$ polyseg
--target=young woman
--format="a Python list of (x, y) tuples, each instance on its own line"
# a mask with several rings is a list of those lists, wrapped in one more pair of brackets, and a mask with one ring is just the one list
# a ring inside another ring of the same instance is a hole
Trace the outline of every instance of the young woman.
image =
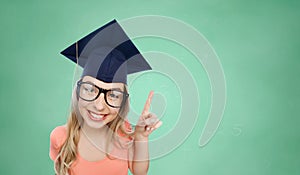
[(50, 157), (54, 162), (56, 174), (63, 175), (67, 174), (72, 175), (127, 175), (128, 169), (135, 175), (143, 175), (147, 174), (149, 165), (148, 144), (148, 136), (162, 124), (155, 115), (149, 112), (153, 91), (150, 92), (139, 120), (133, 130), (126, 119), (129, 108), (129, 96), (127, 88), (127, 74), (148, 70), (151, 68), (141, 55), (122, 29), (115, 20), (100, 28), (77, 42), (61, 53), (84, 68), (80, 80), (75, 84), (72, 100), (72, 107), (70, 117), (65, 125), (56, 127), (51, 133), (50, 138)]

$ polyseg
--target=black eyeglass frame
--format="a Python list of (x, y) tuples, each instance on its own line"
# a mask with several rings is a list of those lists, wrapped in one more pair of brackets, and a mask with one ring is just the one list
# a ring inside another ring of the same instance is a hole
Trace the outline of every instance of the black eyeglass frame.
[[(112, 89), (105, 89), (101, 88), (94, 84), (90, 82), (84, 82), (81, 80), (77, 82), (77, 87), (76, 91), (77, 97), (78, 97), (83, 100), (86, 101), (90, 102), (96, 100), (101, 94), (102, 92), (104, 95), (104, 97), (106, 104), (110, 106), (111, 107), (116, 108), (120, 108), (124, 105), (126, 101), (129, 96), (129, 94), (125, 92), (119, 90), (115, 90), (113, 91), (117, 91), (123, 94), (123, 98), (120, 106), (114, 106), (108, 103), (106, 93), (107, 95), (107, 92), (114, 90)], [(80, 96), (80, 88), (82, 84), (87, 84), (91, 85), (95, 87), (99, 90), (97, 96), (93, 99), (89, 100), (85, 99)]]

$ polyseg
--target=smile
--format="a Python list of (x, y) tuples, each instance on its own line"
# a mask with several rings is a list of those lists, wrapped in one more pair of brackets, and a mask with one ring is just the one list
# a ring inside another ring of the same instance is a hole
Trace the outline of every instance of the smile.
[(107, 115), (105, 114), (96, 114), (90, 111), (88, 111), (89, 117), (91, 120), (97, 121), (101, 121), (105, 120), (105, 119)]

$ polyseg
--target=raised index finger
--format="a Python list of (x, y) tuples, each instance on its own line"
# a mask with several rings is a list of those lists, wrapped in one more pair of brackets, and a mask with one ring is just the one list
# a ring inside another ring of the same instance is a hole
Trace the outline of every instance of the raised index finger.
[(151, 91), (150, 92), (148, 96), (147, 100), (144, 106), (144, 108), (142, 112), (142, 115), (144, 115), (148, 114), (150, 109), (152, 98), (152, 97), (154, 93), (155, 92)]

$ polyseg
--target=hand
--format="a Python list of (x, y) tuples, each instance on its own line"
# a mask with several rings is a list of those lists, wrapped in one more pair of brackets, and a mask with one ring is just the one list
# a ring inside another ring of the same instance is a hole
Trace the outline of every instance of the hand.
[(137, 124), (135, 128), (134, 136), (136, 141), (145, 141), (147, 140), (149, 135), (156, 129), (160, 127), (162, 124), (162, 122), (158, 119), (156, 115), (152, 113), (150, 113), (150, 108), (152, 99), (154, 92), (152, 91), (150, 91), (149, 95), (145, 104), (144, 108)]

